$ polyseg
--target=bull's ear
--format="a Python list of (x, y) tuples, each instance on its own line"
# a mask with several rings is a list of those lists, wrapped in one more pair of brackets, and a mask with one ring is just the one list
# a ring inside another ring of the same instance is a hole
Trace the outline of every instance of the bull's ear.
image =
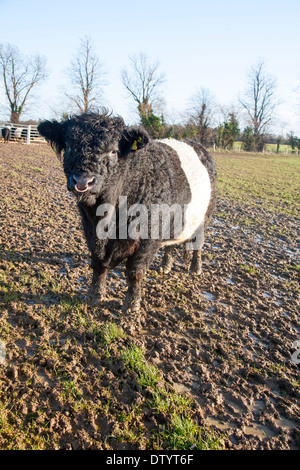
[(131, 152), (134, 152), (140, 149), (149, 143), (150, 139), (149, 135), (144, 128), (137, 126), (133, 126), (131, 127), (127, 127), (123, 132), (119, 145), (120, 154), (124, 156)]
[(41, 135), (48, 141), (59, 157), (61, 156), (61, 153), (65, 145), (64, 136), (64, 125), (56, 121), (42, 121), (38, 126), (38, 130)]

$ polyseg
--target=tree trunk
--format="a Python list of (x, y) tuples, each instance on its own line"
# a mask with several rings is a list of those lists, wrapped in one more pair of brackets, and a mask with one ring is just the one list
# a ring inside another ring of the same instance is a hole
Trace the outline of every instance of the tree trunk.
[(19, 123), (20, 115), (21, 114), (15, 111), (12, 111), (11, 114), (11, 119), (10, 117), (11, 122), (16, 124)]

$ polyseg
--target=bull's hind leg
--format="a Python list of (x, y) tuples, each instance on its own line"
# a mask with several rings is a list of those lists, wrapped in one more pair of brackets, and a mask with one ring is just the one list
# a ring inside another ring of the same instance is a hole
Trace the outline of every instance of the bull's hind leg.
[(93, 274), (92, 283), (89, 290), (87, 297), (88, 303), (92, 306), (96, 306), (102, 303), (105, 297), (106, 289), (106, 281), (107, 269), (103, 268), (93, 268)]
[(202, 264), (201, 249), (197, 250), (194, 250), (192, 253), (192, 259), (191, 263), (190, 270), (193, 274), (200, 275), (202, 272)]
[(192, 252), (190, 250), (186, 249), (185, 248), (183, 258), (185, 269), (187, 269), (188, 270), (190, 265), (191, 259), (191, 254)]
[(171, 270), (174, 262), (173, 253), (174, 247), (172, 246), (167, 246), (165, 249), (162, 264), (160, 268), (160, 271), (165, 274), (168, 274)]
[(192, 259), (190, 267), (190, 271), (194, 274), (199, 275), (202, 273), (202, 263), (201, 256), (202, 248), (204, 244), (204, 240), (205, 236), (204, 231), (204, 222), (202, 222), (195, 233), (193, 239), (186, 245), (186, 249), (191, 251), (192, 255)]

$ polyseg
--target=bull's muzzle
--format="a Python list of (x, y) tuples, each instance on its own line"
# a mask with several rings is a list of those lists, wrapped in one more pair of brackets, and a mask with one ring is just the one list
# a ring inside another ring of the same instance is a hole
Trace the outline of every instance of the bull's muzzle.
[(96, 177), (87, 177), (77, 176), (73, 175), (72, 178), (73, 178), (75, 190), (80, 193), (86, 192), (88, 191), (95, 186), (96, 182)]

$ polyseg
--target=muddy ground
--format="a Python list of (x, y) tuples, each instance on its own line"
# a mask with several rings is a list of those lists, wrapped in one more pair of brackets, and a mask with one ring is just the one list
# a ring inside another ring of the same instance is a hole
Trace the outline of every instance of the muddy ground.
[[(109, 292), (103, 308), (92, 312), (95, 317), (122, 325), (128, 338), (145, 349), (145, 355), (162, 373), (165, 381), (173, 385), (177, 391), (191, 396), (196, 403), (199, 423), (224, 434), (225, 448), (233, 449), (300, 449), (300, 364), (300, 359), (295, 342), (300, 340), (299, 301), (299, 220), (264, 210), (264, 203), (242, 204), (219, 197), (217, 209), (207, 234), (203, 258), (203, 274), (199, 277), (190, 275), (184, 266), (182, 249), (177, 250), (174, 268), (169, 275), (160, 275), (159, 268), (162, 254), (158, 253), (145, 281), (141, 316), (135, 318), (124, 316), (120, 308), (126, 289), (123, 265), (109, 274)], [(6, 362), (0, 366), (1, 387), (7, 395), (11, 407), (14, 399), (22, 403), (24, 416), (35, 413), (31, 403), (44, 404), (51, 433), (57, 435), (55, 448), (90, 448), (117, 449), (119, 444), (109, 437), (114, 425), (105, 414), (89, 419), (79, 410), (77, 418), (67, 407), (52, 372), (53, 365), (41, 343), (47, 337), (52, 346), (57, 344), (68, 358), (76, 357), (76, 341), (84, 352), (88, 338), (83, 327), (63, 329), (57, 321), (48, 331), (41, 318), (42, 308), (60, 304), (60, 295), (43, 287), (42, 281), (32, 292), (32, 281), (27, 280), (28, 292), (24, 291), (20, 271), (33, 275), (41, 269), (64, 284), (71, 299), (78, 298), (83, 304), (90, 279), (89, 259), (73, 199), (66, 189), (62, 171), (50, 148), (45, 145), (0, 144), (2, 191), (0, 206), (1, 237), (0, 270), (8, 273), (16, 269), (12, 291), (15, 297), (9, 298), (7, 288), (1, 300), (2, 329), (0, 337), (6, 344)], [(70, 369), (75, 376), (84, 366), (84, 372), (95, 388), (84, 391), (96, 402), (101, 402), (101, 391), (111, 383), (120, 395), (114, 395), (125, 407), (132, 403), (138, 396), (133, 380), (122, 373), (122, 366), (109, 368), (107, 359), (97, 361), (94, 356), (92, 361), (75, 361)], [(147, 409), (148, 429), (158, 426), (158, 422)], [(103, 372), (101, 387), (96, 381), (95, 368)], [(138, 448), (137, 444), (123, 444), (123, 448)], [(9, 447), (2, 435), (2, 448)], [(122, 378), (122, 389), (118, 389), (118, 378)]]

